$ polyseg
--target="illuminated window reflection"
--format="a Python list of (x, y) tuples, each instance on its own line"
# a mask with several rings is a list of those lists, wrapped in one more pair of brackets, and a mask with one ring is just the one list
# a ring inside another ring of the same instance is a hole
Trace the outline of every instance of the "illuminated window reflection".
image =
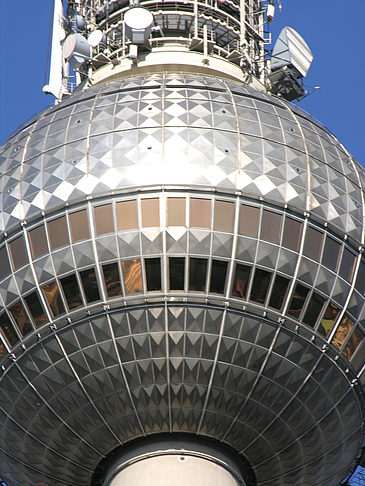
[(316, 293), (314, 292), (311, 297), (309, 301), (308, 306), (303, 318), (303, 322), (312, 327), (314, 327), (321, 312), (325, 302), (325, 299)]
[(12, 346), (16, 344), (19, 340), (19, 338), (14, 329), (13, 325), (10, 320), (8, 316), (6, 314), (2, 314), (0, 317), (0, 327), (10, 345)]
[(360, 328), (356, 327), (352, 333), (343, 351), (343, 353), (349, 361), (351, 359), (354, 354), (364, 338), (364, 334)]
[(108, 297), (111, 298), (116, 297), (122, 295), (122, 291), (119, 273), (118, 267), (117, 263), (112, 263), (102, 266), (104, 275), (105, 285)]
[(61, 279), (60, 280), (62, 287), (69, 309), (72, 309), (83, 305), (83, 304), (79, 287), (75, 273), (68, 276)]
[(142, 274), (141, 267), (141, 263), (139, 259), (135, 259), (131, 260), (127, 260), (122, 262), (122, 266), (123, 274), (124, 281), (125, 291), (127, 295), (138, 293), (143, 291)]
[(47, 319), (39, 299), (37, 292), (34, 292), (24, 298), (25, 301), (32, 317), (37, 327), (47, 322)]
[(90, 269), (86, 270), (80, 272), (81, 281), (83, 286), (86, 299), (87, 303), (89, 303), (100, 300), (99, 289), (94, 267)]
[(63, 304), (58, 286), (56, 282), (52, 282), (47, 284), (42, 287), (42, 290), (54, 317), (56, 317), (61, 314), (65, 312), (65, 309)]
[(226, 278), (228, 262), (219, 260), (212, 260), (212, 265), (210, 283), (210, 292), (214, 293), (223, 294), (224, 292)]
[(237, 297), (244, 299), (246, 298), (246, 292), (251, 270), (251, 267), (240, 264), (236, 264), (234, 280), (232, 292), (232, 296)]
[(150, 258), (145, 260), (146, 277), (147, 291), (154, 291), (161, 290), (161, 258)]
[(33, 329), (29, 318), (22, 303), (20, 301), (10, 308), (10, 312), (15, 321), (20, 332), (22, 336), (25, 336), (30, 333)]
[(339, 312), (339, 308), (337, 308), (334, 304), (330, 302), (328, 305), (326, 310), (319, 324), (317, 331), (323, 335), (323, 336), (328, 337), (333, 327)]
[(1, 358), (7, 354), (7, 351), (5, 346), (1, 341), (0, 339), (0, 358)]
[(190, 258), (189, 277), (189, 290), (196, 291), (205, 291), (206, 279), (207, 263), (207, 259), (194, 258)]
[(344, 316), (340, 323), (334, 336), (331, 343), (339, 349), (341, 349), (346, 339), (354, 325), (354, 323), (348, 316)]
[(271, 273), (261, 269), (256, 269), (255, 272), (252, 287), (251, 293), (250, 300), (263, 304), (264, 303), (267, 292), (271, 277)]
[(309, 290), (309, 289), (300, 284), (297, 284), (295, 288), (294, 293), (292, 297), (288, 312), (288, 314), (297, 319), (299, 319), (301, 313), (305, 303)]
[(269, 306), (275, 309), (280, 310), (282, 306), (288, 287), (290, 280), (282, 276), (278, 275), (275, 278), (271, 295), (269, 303)]

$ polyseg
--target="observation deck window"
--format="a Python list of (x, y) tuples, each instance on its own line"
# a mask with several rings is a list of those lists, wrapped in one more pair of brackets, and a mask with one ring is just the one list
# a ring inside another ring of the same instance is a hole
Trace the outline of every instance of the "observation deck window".
[(237, 297), (239, 298), (246, 299), (246, 293), (251, 271), (251, 267), (244, 265), (240, 264), (236, 264), (232, 294), (233, 297)]
[(339, 349), (341, 349), (348, 336), (354, 325), (354, 323), (349, 317), (345, 315), (342, 319), (340, 323), (332, 340), (332, 344), (338, 348)]
[(169, 257), (169, 272), (170, 290), (184, 290), (185, 274), (185, 257)]
[(333, 327), (339, 313), (339, 308), (334, 305), (333, 303), (329, 302), (325, 312), (318, 326), (318, 327), (317, 331), (323, 335), (323, 336), (328, 337)]
[(70, 310), (78, 307), (83, 305), (80, 290), (75, 273), (60, 279), (62, 287), (68, 306)]
[(190, 227), (205, 228), (210, 228), (211, 224), (211, 200), (207, 199), (191, 198), (190, 203)]
[(327, 235), (324, 248), (322, 260), (322, 264), (331, 270), (335, 272), (337, 271), (338, 264), (339, 260), (339, 254), (341, 247), (339, 243)]
[(138, 228), (137, 200), (131, 200), (129, 201), (124, 201), (116, 203), (117, 226), (119, 231), (129, 230)]
[(147, 291), (156, 291), (161, 290), (161, 258), (149, 258), (145, 259), (146, 281)]
[(1, 280), (10, 274), (11, 270), (8, 257), (7, 251), (5, 246), (0, 249), (0, 280)]
[(128, 260), (122, 261), (122, 268), (124, 281), (125, 293), (128, 295), (142, 292), (143, 290), (142, 274), (141, 265), (141, 261), (138, 259), (134, 259), (132, 260)]
[(227, 272), (228, 262), (219, 260), (212, 259), (212, 265), (210, 281), (210, 292), (220, 294), (224, 293), (226, 277)]
[(279, 310), (281, 309), (285, 298), (290, 281), (286, 278), (280, 275), (276, 275), (273, 286), (271, 294), (269, 303), (269, 307)]
[(196, 291), (205, 291), (206, 281), (207, 263), (207, 259), (195, 258), (190, 258), (189, 275), (189, 290)]
[(48, 247), (44, 224), (40, 225), (29, 232), (29, 236), (32, 256), (34, 260), (35, 259), (44, 254), (48, 253)]
[(23, 234), (10, 243), (9, 245), (11, 257), (14, 269), (16, 270), (21, 267), (28, 263), (28, 257), (25, 244), (24, 238)]
[(94, 208), (95, 226), (97, 236), (100, 235), (114, 232), (114, 226), (113, 217), (112, 204), (105, 204), (107, 205), (98, 206)]
[(299, 319), (304, 306), (308, 295), (309, 289), (298, 283), (295, 288), (290, 304), (288, 311), (289, 315), (297, 319)]
[(89, 270), (80, 271), (80, 275), (87, 303), (91, 303), (100, 300), (100, 296), (98, 284), (96, 276), (95, 269), (93, 268), (87, 269)]
[(186, 226), (186, 198), (167, 198), (167, 226)]
[(47, 322), (47, 318), (45, 314), (37, 293), (38, 292), (33, 292), (24, 298), (24, 299), (32, 317), (34, 322), (38, 328), (38, 326), (40, 326), (46, 322)]
[(294, 251), (298, 251), (299, 249), (302, 231), (303, 225), (302, 223), (289, 217), (286, 216), (283, 236), (282, 245), (283, 246)]
[(353, 331), (343, 351), (343, 353), (349, 361), (351, 359), (354, 354), (364, 338), (364, 333), (357, 325)]
[(360, 265), (357, 278), (355, 287), (361, 295), (365, 296), (365, 263), (362, 261), (360, 264)]
[(324, 298), (315, 292), (313, 292), (308, 304), (306, 311), (303, 318), (303, 322), (313, 328), (314, 327), (321, 312), (326, 301)]
[(250, 300), (257, 302), (261, 304), (264, 304), (270, 282), (272, 273), (261, 269), (256, 269), (255, 272), (251, 291)]
[(62, 300), (59, 288), (55, 281), (50, 283), (43, 286), (42, 290), (54, 317), (56, 317), (64, 313), (65, 309)]
[(356, 262), (356, 258), (354, 254), (353, 254), (346, 248), (344, 248), (340, 270), (339, 275), (347, 281), (350, 282), (352, 281), (354, 271)]
[(234, 215), (234, 211), (235, 207), (233, 203), (224, 201), (216, 201), (214, 211), (214, 230), (218, 231), (231, 232), (233, 231)]
[(122, 295), (122, 291), (120, 277), (117, 263), (107, 264), (102, 266), (105, 284), (107, 294), (109, 298), (117, 297)]
[(19, 301), (9, 309), (10, 312), (20, 332), (23, 337), (30, 333), (33, 329), (30, 320), (22, 303)]
[(88, 221), (87, 216), (87, 210), (80, 210), (82, 211), (75, 212), (70, 214), (69, 217), (71, 232), (72, 241), (75, 242), (86, 239), (90, 237)]
[(7, 314), (3, 313), (0, 317), (0, 327), (10, 345), (13, 346), (19, 341), (19, 338), (15, 331), (15, 330)]
[(142, 224), (142, 227), (159, 227), (160, 225), (159, 198), (153, 198), (151, 199), (142, 199), (141, 202)]
[(65, 215), (48, 222), (48, 230), (50, 242), (51, 250), (54, 250), (58, 248), (69, 244), (68, 232), (66, 219)]
[(323, 240), (323, 233), (309, 226), (306, 233), (305, 238), (303, 253), (306, 256), (316, 261), (319, 261), (321, 253), (322, 246)]
[(239, 234), (247, 236), (257, 238), (258, 234), (259, 222), (260, 212), (259, 208), (245, 205), (241, 205), (240, 211)]
[(280, 239), (282, 219), (282, 215), (275, 213), (271, 211), (263, 210), (262, 220), (261, 227), (261, 239), (277, 244), (279, 243)]

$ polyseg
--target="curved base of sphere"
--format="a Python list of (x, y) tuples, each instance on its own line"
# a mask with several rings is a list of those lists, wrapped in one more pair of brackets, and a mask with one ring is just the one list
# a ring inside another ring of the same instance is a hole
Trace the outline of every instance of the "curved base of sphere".
[(99, 477), (92, 482), (93, 486), (101, 485), (106, 486), (144, 486), (148, 477), (148, 486), (167, 486), (173, 484), (177, 486), (217, 486), (252, 486), (256, 484), (253, 474), (243, 463), (242, 459), (231, 452), (227, 453), (219, 444), (210, 443), (202, 438), (196, 440), (186, 437), (182, 438), (180, 434), (174, 434), (167, 436), (137, 441), (137, 445), (123, 447), (107, 468), (107, 472), (102, 474), (103, 480)]

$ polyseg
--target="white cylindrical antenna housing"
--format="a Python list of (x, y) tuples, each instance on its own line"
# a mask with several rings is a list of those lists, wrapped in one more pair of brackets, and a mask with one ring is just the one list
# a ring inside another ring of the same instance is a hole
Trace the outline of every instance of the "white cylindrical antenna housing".
[(144, 44), (149, 38), (153, 21), (153, 17), (152, 13), (148, 10), (140, 7), (136, 7), (128, 10), (125, 14), (124, 17), (126, 32), (127, 37), (135, 44)]
[(267, 23), (271, 23), (274, 17), (275, 13), (275, 6), (271, 4), (269, 4), (267, 8), (267, 12), (266, 19)]
[(102, 44), (106, 45), (107, 42), (105, 34), (100, 30), (96, 30), (92, 32), (89, 35), (87, 40), (91, 47), (95, 48), (96, 47), (100, 44)]
[(85, 37), (80, 34), (73, 33), (67, 36), (63, 44), (63, 56), (70, 64), (74, 69), (79, 69), (84, 62), (90, 60), (90, 45)]

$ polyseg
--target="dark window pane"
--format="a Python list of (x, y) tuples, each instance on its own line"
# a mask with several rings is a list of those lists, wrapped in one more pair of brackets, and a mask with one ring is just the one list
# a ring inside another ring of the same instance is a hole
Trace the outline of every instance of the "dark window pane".
[(314, 292), (312, 295), (303, 319), (303, 322), (312, 327), (314, 327), (318, 318), (318, 317), (322, 310), (323, 306), (325, 302), (325, 299), (316, 293)]
[(7, 251), (5, 245), (4, 247), (0, 249), (0, 280), (1, 280), (12, 272), (11, 271)]
[(24, 299), (26, 303), (32, 317), (37, 327), (47, 322), (47, 319), (42, 306), (39, 299), (37, 292), (33, 292), (33, 293), (29, 295)]
[(88, 239), (90, 237), (89, 232), (89, 228), (87, 214), (87, 210), (83, 210), (69, 214), (69, 218), (71, 231), (71, 236), (73, 243), (84, 239)]
[(271, 242), (278, 244), (280, 240), (281, 227), (282, 219), (282, 215), (275, 213), (271, 211), (264, 210), (262, 215), (261, 232), (261, 239)]
[(192, 198), (190, 201), (190, 226), (195, 227), (210, 228), (211, 224), (211, 200), (205, 199)]
[(33, 330), (30, 320), (24, 308), (23, 304), (20, 301), (10, 308), (10, 312), (15, 321), (20, 332), (23, 337)]
[(326, 310), (319, 324), (317, 331), (323, 335), (323, 336), (328, 337), (333, 327), (337, 317), (339, 310), (334, 304), (330, 302), (328, 305)]
[(119, 202), (116, 205), (117, 222), (118, 230), (123, 231), (123, 230), (136, 229), (138, 228), (137, 202), (137, 201), (135, 200)]
[(361, 346), (360, 349), (358, 348), (355, 356), (352, 361), (352, 365), (356, 372), (357, 373), (361, 370), (365, 363), (365, 342), (363, 341)]
[(246, 298), (246, 292), (251, 270), (251, 267), (239, 264), (236, 265), (233, 288), (232, 291), (232, 296), (238, 297), (244, 299)]
[(85, 295), (87, 303), (94, 302), (100, 300), (100, 297), (98, 285), (94, 267), (90, 269), (86, 270), (80, 272), (80, 275)]
[(0, 338), (0, 358), (1, 358), (7, 354), (7, 351), (5, 346), (1, 340)]
[(177, 257), (170, 257), (169, 260), (169, 272), (170, 286), (170, 290), (184, 290), (185, 270), (185, 258)]
[(355, 288), (357, 289), (359, 293), (365, 296), (365, 264), (362, 260), (359, 267), (358, 275), (357, 276)]
[(58, 286), (56, 282), (52, 282), (47, 284), (42, 287), (42, 290), (49, 305), (51, 309), (53, 316), (56, 317), (61, 314), (65, 312), (65, 311)]
[(347, 337), (354, 325), (354, 323), (349, 317), (345, 316), (344, 316), (341, 321), (332, 340), (332, 344), (338, 348), (339, 349), (341, 349)]
[(43, 224), (30, 231), (29, 232), (31, 250), (33, 258), (36, 258), (48, 252), (48, 248), (45, 230), (45, 228)]
[(285, 247), (290, 249), (294, 251), (299, 251), (300, 242), (302, 231), (302, 223), (293, 219), (289, 217), (286, 217), (285, 222), (283, 237), (282, 244)]
[(307, 295), (309, 291), (309, 289), (300, 284), (297, 284), (295, 288), (294, 294), (293, 294), (288, 312), (289, 315), (294, 317), (297, 319), (299, 319), (302, 310), (306, 300)]
[(152, 291), (161, 290), (161, 258), (150, 258), (145, 260), (146, 277), (147, 289), (148, 291)]
[(210, 282), (210, 292), (215, 293), (223, 294), (224, 292), (226, 276), (227, 270), (228, 262), (219, 260), (212, 260), (212, 266)]
[(9, 318), (6, 314), (2, 314), (0, 317), (0, 327), (7, 340), (11, 346), (15, 345), (19, 340), (19, 339)]
[(341, 263), (340, 272), (339, 271), (340, 276), (349, 282), (353, 281), (352, 280), (356, 261), (355, 255), (350, 252), (347, 248), (345, 248), (343, 254)]
[(167, 198), (167, 226), (185, 226), (186, 222), (186, 198)]
[(159, 199), (155, 198), (150, 199), (142, 199), (141, 201), (142, 223), (142, 227), (159, 227), (160, 225), (159, 203)]
[(22, 234), (21, 236), (12, 241), (9, 245), (10, 249), (10, 252), (14, 269), (17, 269), (25, 265), (28, 261), (27, 253), (24, 240), (24, 236)]
[(106, 289), (108, 297), (111, 298), (116, 297), (122, 295), (122, 292), (119, 272), (117, 263), (110, 263), (112, 264), (103, 265), (103, 271)]
[(143, 290), (141, 263), (139, 259), (134, 259), (132, 260), (127, 260), (122, 262), (122, 266), (124, 281), (125, 291), (127, 295), (142, 292)]
[(215, 201), (214, 218), (214, 229), (220, 231), (231, 232), (233, 231), (234, 215), (235, 206), (234, 203), (227, 202), (223, 201)]
[(61, 279), (60, 280), (62, 287), (69, 309), (72, 309), (83, 305), (83, 304), (79, 287), (76, 276), (77, 275), (73, 274), (68, 276)]
[(207, 259), (194, 258), (190, 258), (189, 279), (189, 290), (198, 291), (205, 291), (206, 279), (207, 263)]
[(303, 252), (305, 256), (314, 260), (319, 261), (321, 253), (323, 238), (323, 233), (313, 228), (308, 226), (306, 234)]
[(255, 271), (251, 293), (250, 300), (263, 304), (264, 303), (267, 292), (271, 277), (271, 273), (261, 269), (256, 269)]
[(280, 310), (282, 306), (288, 287), (290, 280), (282, 276), (277, 275), (274, 282), (272, 291), (269, 303), (269, 306), (275, 309)]
[(343, 351), (343, 353), (349, 361), (351, 359), (354, 354), (364, 338), (364, 334), (360, 328), (356, 327), (353, 331)]
[(50, 242), (51, 249), (53, 250), (62, 246), (70, 244), (69, 243), (67, 225), (65, 216), (61, 216), (63, 217), (58, 218), (47, 223)]
[(240, 212), (239, 233), (246, 236), (255, 237), (255, 239), (258, 235), (259, 221), (260, 212), (259, 208), (249, 206), (245, 205), (241, 205)]
[(106, 205), (98, 206), (94, 208), (94, 213), (96, 230), (96, 234), (99, 235), (114, 232), (114, 228), (113, 215), (112, 207), (111, 203)]
[(336, 272), (339, 258), (339, 253), (341, 246), (338, 242), (327, 236), (326, 238), (324, 250), (322, 260), (322, 264), (331, 270)]

